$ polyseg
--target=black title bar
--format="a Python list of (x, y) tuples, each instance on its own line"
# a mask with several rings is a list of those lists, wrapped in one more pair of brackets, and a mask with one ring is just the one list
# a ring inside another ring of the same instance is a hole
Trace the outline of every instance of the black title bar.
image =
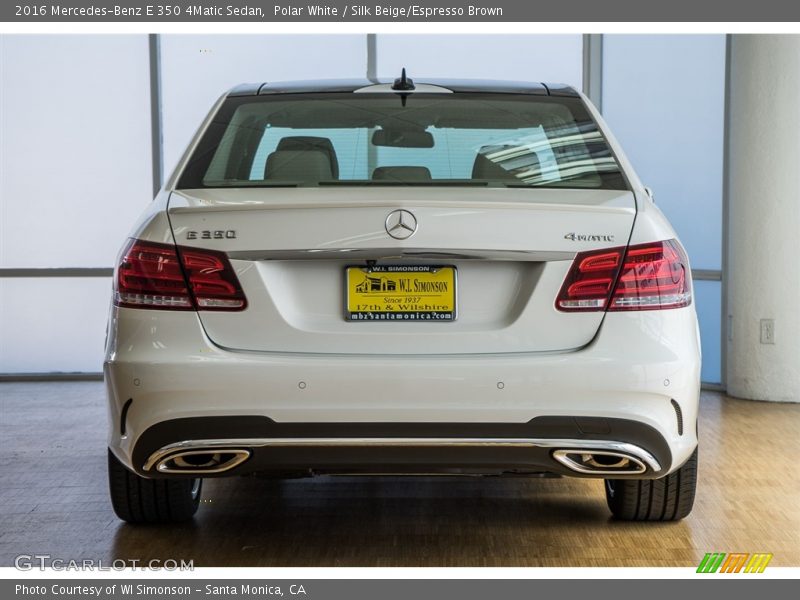
[(217, 2), (209, 0), (57, 0), (52, 2), (11, 0), (0, 4), (0, 22), (275, 22), (487, 22), (800, 22), (800, 3), (783, 0), (761, 0), (757, 2), (737, 0), (565, 0), (557, 2), (550, 0), (407, 0), (352, 2), (337, 0), (300, 1), (228, 0)]

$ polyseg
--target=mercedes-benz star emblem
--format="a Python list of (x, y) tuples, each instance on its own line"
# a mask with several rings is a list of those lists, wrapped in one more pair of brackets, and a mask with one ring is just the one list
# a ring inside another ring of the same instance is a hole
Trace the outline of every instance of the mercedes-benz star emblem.
[(388, 234), (395, 239), (406, 239), (412, 236), (416, 231), (418, 226), (416, 218), (410, 211), (401, 209), (391, 212), (387, 217), (385, 223), (385, 227)]

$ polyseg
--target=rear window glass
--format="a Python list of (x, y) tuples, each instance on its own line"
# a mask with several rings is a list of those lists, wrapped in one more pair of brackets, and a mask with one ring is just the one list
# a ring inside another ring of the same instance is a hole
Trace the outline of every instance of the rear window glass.
[(505, 187), (547, 187), (627, 189), (623, 175), (605, 139), (579, 99), (500, 94), (439, 94), (329, 93), (228, 98), (208, 128), (180, 178), (179, 188), (359, 185), (469, 185)]

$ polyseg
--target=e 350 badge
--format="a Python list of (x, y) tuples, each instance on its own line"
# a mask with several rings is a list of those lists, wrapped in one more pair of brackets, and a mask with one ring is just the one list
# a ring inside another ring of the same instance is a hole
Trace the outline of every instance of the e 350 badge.
[(236, 230), (200, 230), (202, 231), (189, 230), (186, 234), (186, 239), (190, 240), (201, 239), (209, 240), (212, 239), (234, 239), (238, 236)]

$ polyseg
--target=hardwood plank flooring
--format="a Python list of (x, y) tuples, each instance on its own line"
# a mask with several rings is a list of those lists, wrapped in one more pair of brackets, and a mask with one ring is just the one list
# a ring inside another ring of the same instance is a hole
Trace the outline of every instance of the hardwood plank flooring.
[(245, 478), (206, 480), (203, 503), (194, 522), (182, 526), (136, 527), (123, 524), (113, 515), (107, 496), (105, 457), (106, 420), (103, 384), (91, 382), (0, 383), (0, 565), (10, 567), (18, 554), (46, 553), (62, 559), (178, 559), (193, 560), (196, 566), (695, 566), (706, 552), (773, 552), (773, 566), (800, 566), (800, 405), (747, 402), (708, 392), (702, 395), (700, 477), (696, 507), (688, 519), (674, 524), (635, 524), (615, 522), (606, 509), (601, 481), (564, 478), (336, 477), (282, 481)]

